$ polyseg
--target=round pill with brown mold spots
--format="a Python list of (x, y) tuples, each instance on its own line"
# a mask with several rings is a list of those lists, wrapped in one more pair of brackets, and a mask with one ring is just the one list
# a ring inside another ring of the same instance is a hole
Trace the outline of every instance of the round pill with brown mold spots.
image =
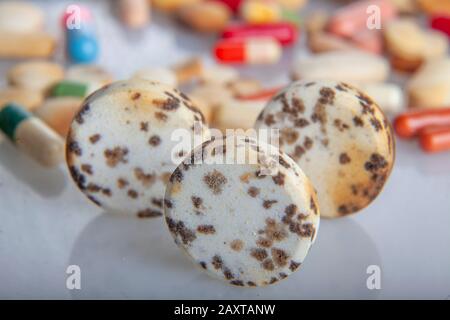
[(319, 224), (319, 210), (315, 192), (307, 177), (293, 160), (277, 149), (250, 137), (230, 135), (205, 142), (193, 150), (172, 174), (166, 191), (164, 212), (168, 227), (178, 246), (190, 256), (192, 260), (212, 276), (233, 285), (249, 287), (269, 285), (279, 281), (296, 271), (303, 262), (316, 237)]
[(280, 148), (295, 160), (312, 182), (317, 191), (322, 216), (328, 218), (340, 217), (357, 212), (369, 205), (380, 193), (392, 169), (395, 157), (394, 138), (390, 124), (378, 106), (369, 96), (347, 84), (334, 81), (300, 81), (292, 84), (273, 98), (260, 115), (255, 125), (256, 129), (267, 128), (280, 130)]
[(67, 162), (71, 175), (83, 193), (95, 203), (104, 208), (109, 212), (119, 212), (144, 218), (162, 215), (165, 185), (172, 172), (190, 150), (171, 136), (178, 129), (198, 144), (208, 137), (209, 129), (201, 124), (203, 116), (186, 96), (180, 92), (160, 83), (139, 79), (119, 82), (108, 85), (97, 91), (87, 98), (74, 118), (67, 139)]

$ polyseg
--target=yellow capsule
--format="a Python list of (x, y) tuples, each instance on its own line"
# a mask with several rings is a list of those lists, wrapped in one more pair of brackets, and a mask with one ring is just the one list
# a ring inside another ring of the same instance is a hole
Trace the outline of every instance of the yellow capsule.
[(241, 6), (240, 13), (242, 17), (247, 23), (254, 24), (264, 24), (276, 22), (280, 21), (282, 18), (282, 10), (280, 5), (278, 2), (270, 0), (246, 0)]
[(278, 4), (279, 3), (286, 8), (292, 10), (298, 10), (302, 8), (307, 4), (308, 0), (277, 0)]

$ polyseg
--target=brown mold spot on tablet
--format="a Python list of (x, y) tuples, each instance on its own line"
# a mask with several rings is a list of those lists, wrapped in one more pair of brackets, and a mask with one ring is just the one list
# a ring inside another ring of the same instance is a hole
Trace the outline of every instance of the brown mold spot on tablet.
[(188, 245), (197, 238), (195, 232), (186, 227), (183, 221), (174, 221), (176, 220), (170, 218), (166, 218), (166, 220), (168, 227), (172, 234), (176, 236), (176, 237), (180, 237), (184, 245)]
[(207, 270), (207, 266), (206, 262), (202, 261), (198, 264), (204, 269)]
[(296, 214), (297, 210), (297, 206), (295, 204), (291, 204), (286, 207), (284, 212), (285, 212), (288, 217), (292, 217)]
[(250, 252), (251, 257), (252, 257), (257, 260), (261, 262), (267, 258), (268, 256), (268, 254), (266, 250), (265, 249), (257, 248), (252, 248)]
[(293, 272), (299, 268), (301, 264), (301, 263), (296, 262), (293, 260), (290, 261), (289, 269)]
[(89, 139), (92, 144), (94, 144), (100, 140), (101, 136), (100, 134), (96, 134), (92, 135)]
[(136, 101), (134, 100), (138, 100), (141, 96), (141, 93), (139, 92), (135, 92), (131, 94), (131, 100)]
[(94, 174), (93, 173), (92, 166), (88, 164), (82, 164), (81, 167), (81, 171), (82, 171), (90, 175)]
[(86, 189), (86, 179), (84, 175), (78, 170), (78, 168), (72, 165), (69, 168), (70, 173), (73, 179), (81, 191)]
[(167, 208), (172, 208), (173, 206), (172, 202), (170, 200), (166, 199), (164, 199), (163, 202), (164, 202), (164, 206)]
[(275, 266), (272, 259), (269, 258), (269, 259), (264, 260), (261, 265), (265, 270), (272, 271), (275, 269)]
[(266, 226), (263, 232), (266, 236), (266, 237), (272, 241), (281, 241), (286, 238), (287, 234), (283, 225), (283, 224), (276, 222), (274, 219), (268, 218), (266, 220)]
[(238, 251), (241, 251), (243, 249), (244, 245), (243, 241), (238, 239), (234, 239), (236, 240), (231, 241), (230, 246), (232, 250), (240, 252)]
[(284, 157), (280, 155), (278, 158), (278, 161), (280, 165), (287, 169), (291, 168), (291, 165), (283, 158)]
[(361, 106), (362, 106), (363, 111), (361, 112), (364, 114), (370, 114), (374, 115), (374, 109), (370, 106), (374, 104), (374, 103), (372, 99), (363, 93), (362, 92), (358, 92), (358, 93), (356, 96), (359, 101)]
[(86, 188), (86, 191), (93, 193), (97, 193), (101, 191), (103, 189), (100, 186), (94, 183), (89, 183)]
[(282, 267), (286, 266), (289, 258), (289, 256), (284, 250), (276, 248), (272, 248), (271, 251), (272, 257), (274, 261), (277, 266)]
[(322, 87), (319, 93), (320, 93), (319, 103), (322, 104), (333, 104), (335, 96), (335, 93), (333, 89), (328, 87)]
[(298, 145), (296, 146), (295, 147), (294, 152), (291, 156), (293, 159), (298, 160), (304, 155), (306, 151), (303, 146)]
[(247, 192), (250, 196), (254, 198), (260, 193), (260, 189), (252, 186), (252, 187), (249, 188)]
[(366, 170), (372, 173), (375, 173), (379, 171), (388, 167), (388, 163), (385, 158), (381, 155), (377, 153), (373, 153), (370, 158), (365, 164), (364, 166)]
[(197, 209), (200, 209), (202, 206), (203, 201), (202, 198), (194, 196), (192, 196), (191, 199), (192, 202), (194, 207)]
[(166, 94), (170, 96), (171, 97), (166, 100), (165, 101), (161, 107), (165, 110), (170, 111), (176, 110), (180, 105), (180, 99), (166, 92)]
[(274, 176), (272, 176), (272, 178), (273, 182), (277, 185), (282, 185), (280, 186), (284, 185), (285, 179), (285, 175), (283, 173), (279, 172), (278, 173), (278, 174)]
[(139, 218), (152, 218), (162, 216), (162, 214), (160, 211), (147, 208), (148, 209), (141, 210), (137, 212), (138, 219)]
[(313, 146), (313, 140), (309, 137), (305, 137), (303, 145), (306, 150), (310, 150)]
[(294, 144), (298, 139), (299, 135), (298, 132), (291, 128), (285, 128), (280, 131), (280, 139), (290, 145)]
[(117, 179), (117, 186), (119, 189), (123, 189), (124, 188), (129, 184), (127, 179), (122, 178), (118, 178), (120, 179)]
[(305, 84), (304, 87), (309, 87), (315, 85), (315, 82), (309, 82)]
[(287, 274), (282, 272), (280, 273), (279, 274), (280, 279), (285, 279), (287, 276)]
[(234, 276), (230, 269), (226, 267), (223, 267), (222, 273), (223, 271), (224, 277), (228, 280), (230, 280), (234, 278)]
[(154, 115), (157, 120), (164, 122), (166, 121), (168, 117), (165, 113), (161, 112), (155, 112), (155, 114)]
[(75, 121), (79, 124), (83, 124), (84, 122), (84, 117), (90, 110), (90, 105), (88, 104), (86, 104), (82, 106), (78, 112), (75, 117)]
[(299, 112), (299, 113), (303, 113), (305, 110), (305, 106), (303, 100), (297, 97), (293, 97), (291, 101), (293, 108)]
[(336, 128), (341, 132), (345, 131), (345, 130), (349, 129), (349, 126), (340, 119), (335, 119), (333, 123)]
[(341, 153), (339, 157), (339, 163), (343, 165), (347, 164), (351, 162), (351, 158), (349, 157), (347, 153)]
[(176, 182), (181, 182), (183, 179), (183, 174), (180, 169), (181, 168), (176, 168), (174, 172), (172, 174), (169, 180), (170, 180), (171, 183)]
[(294, 120), (294, 126), (299, 128), (303, 128), (309, 125), (310, 124), (308, 120), (304, 118), (299, 118)]
[(339, 84), (334, 87), (339, 91), (343, 92), (347, 92), (348, 91), (346, 87), (342, 84)]
[(215, 234), (216, 231), (213, 225), (201, 225), (197, 227), (197, 231), (200, 233), (205, 234)]
[(269, 209), (273, 206), (272, 205), (278, 202), (277, 200), (264, 200), (263, 205), (263, 206), (265, 209)]
[(78, 142), (70, 139), (69, 143), (68, 141), (67, 150), (71, 153), (72, 153), (78, 156), (80, 156), (82, 155), (82, 151), (80, 147)]
[(113, 149), (106, 149), (104, 152), (104, 157), (105, 155), (107, 165), (111, 167), (115, 167), (120, 163), (126, 163), (129, 161), (126, 159), (126, 155), (127, 157), (129, 150), (125, 147), (116, 147)]
[(213, 256), (212, 260), (211, 264), (212, 262), (213, 267), (217, 270), (221, 269), (223, 266), (223, 262), (221, 257), (217, 255)]
[(133, 170), (135, 178), (139, 181), (145, 186), (149, 186), (153, 184), (156, 180), (156, 176), (152, 174), (146, 174), (142, 169), (138, 167)]
[(210, 172), (206, 175), (203, 178), (204, 183), (212, 190), (213, 194), (217, 195), (221, 193), (222, 191), (223, 186), (227, 183), (227, 179), (222, 173), (217, 170), (213, 170), (215, 171)]
[(127, 193), (130, 198), (134, 199), (138, 198), (138, 194), (136, 190), (132, 189), (129, 189)]
[(148, 141), (151, 146), (156, 147), (161, 144), (161, 139), (158, 135), (154, 135), (148, 139), (150, 140)]
[(140, 130), (146, 132), (148, 132), (148, 122), (141, 122), (140, 125)]
[(264, 120), (264, 123), (268, 126), (270, 127), (271, 126), (275, 124), (276, 123), (275, 118), (273, 114), (267, 114), (267, 115)]
[(353, 121), (354, 125), (358, 127), (362, 127), (364, 126), (364, 122), (360, 117), (356, 116), (353, 119)]
[(324, 104), (319, 101), (317, 102), (314, 108), (313, 114), (311, 116), (311, 120), (315, 123), (319, 122), (321, 126), (321, 130), (324, 134), (326, 132), (326, 128), (325, 126), (327, 122), (327, 114), (325, 108), (325, 104)]
[(256, 285), (254, 282), (250, 281), (249, 282), (248, 280), (247, 285), (251, 287), (255, 287)]
[(229, 283), (236, 286), (244, 286), (244, 284), (242, 280), (234, 280)]
[(153, 198), (152, 197), (151, 203), (157, 207), (162, 208), (163, 206), (163, 199)]
[(371, 125), (375, 128), (375, 132), (376, 130), (377, 132), (383, 129), (383, 127), (381, 123), (378, 119), (374, 118), (371, 118), (370, 121)]
[(266, 238), (260, 237), (256, 242), (256, 244), (260, 247), (266, 248), (270, 248), (272, 246), (273, 242), (272, 240)]
[(272, 277), (269, 282), (269, 284), (273, 284), (279, 281), (276, 277)]

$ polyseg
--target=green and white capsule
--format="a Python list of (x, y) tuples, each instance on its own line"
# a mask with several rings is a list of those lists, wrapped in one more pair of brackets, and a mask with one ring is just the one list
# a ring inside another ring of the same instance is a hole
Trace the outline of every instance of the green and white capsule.
[(12, 103), (0, 108), (0, 128), (18, 148), (42, 165), (48, 167), (55, 166), (64, 160), (64, 140), (41, 120), (37, 118), (20, 106)]

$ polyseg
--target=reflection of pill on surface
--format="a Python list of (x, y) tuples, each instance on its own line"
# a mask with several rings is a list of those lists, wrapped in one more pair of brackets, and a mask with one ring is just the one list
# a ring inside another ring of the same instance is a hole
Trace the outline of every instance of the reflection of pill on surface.
[(21, 107), (15, 104), (6, 104), (0, 111), (0, 128), (18, 148), (27, 154), (42, 165), (49, 167), (56, 165), (63, 161), (64, 153), (64, 143), (63, 139), (43, 122)]

